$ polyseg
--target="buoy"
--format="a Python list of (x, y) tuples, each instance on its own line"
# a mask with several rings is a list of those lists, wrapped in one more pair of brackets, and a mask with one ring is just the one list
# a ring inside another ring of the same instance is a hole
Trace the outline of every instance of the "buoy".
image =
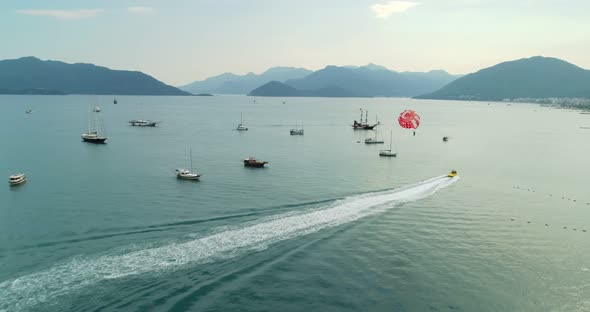
[(529, 221), (527, 221), (527, 223), (532, 223)]
[(548, 226), (548, 224), (545, 224), (545, 226)]
[(563, 229), (567, 229), (566, 225), (565, 227), (564, 225)]
[(509, 219), (512, 221), (514, 221), (514, 218)]

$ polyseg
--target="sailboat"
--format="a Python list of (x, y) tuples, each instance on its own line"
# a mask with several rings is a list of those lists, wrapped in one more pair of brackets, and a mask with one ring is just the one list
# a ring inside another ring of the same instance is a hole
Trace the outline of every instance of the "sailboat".
[(101, 114), (98, 112), (94, 115), (94, 119), (88, 119), (88, 127), (86, 132), (81, 135), (82, 140), (85, 142), (99, 144), (103, 144), (108, 139), (104, 135), (104, 125), (102, 120), (100, 117)]
[[(377, 136), (377, 130), (374, 130), (375, 134), (375, 137), (373, 138), (369, 138), (365, 139), (365, 144), (382, 144), (385, 142), (381, 139), (378, 139)], [(377, 121), (376, 125), (379, 124)]]
[(379, 122), (373, 125), (368, 124), (368, 111), (369, 110), (365, 111), (365, 120), (363, 123), (363, 110), (361, 107), (360, 112), (360, 123), (355, 120), (352, 126), (354, 130), (373, 130), (376, 126), (380, 124)]
[(395, 157), (397, 156), (397, 152), (393, 152), (392, 147), (392, 131), (391, 129), (390, 136), (390, 148), (386, 150), (380, 150), (379, 153), (380, 156), (391, 157)]
[(241, 112), (240, 122), (237, 127), (236, 130), (239, 131), (247, 131), (248, 129), (247, 127), (243, 126), (243, 115)]
[(303, 126), (300, 130), (298, 127), (297, 121), (296, 123), (296, 127), (295, 129), (291, 129), (290, 131), (290, 135), (304, 135), (304, 131)]
[(192, 148), (190, 151), (190, 170), (184, 169), (178, 168), (180, 169), (176, 169), (176, 176), (178, 179), (191, 180), (199, 180), (199, 179), (201, 175), (197, 173), (192, 173), (193, 168), (192, 161)]

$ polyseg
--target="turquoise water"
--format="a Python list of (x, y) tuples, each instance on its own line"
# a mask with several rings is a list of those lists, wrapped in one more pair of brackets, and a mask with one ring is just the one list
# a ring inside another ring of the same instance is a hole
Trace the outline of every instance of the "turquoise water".
[[(201, 97), (119, 97), (115, 106), (111, 97), (71, 96), (0, 96), (0, 124), (2, 135), (0, 177), (24, 171), (30, 180), (20, 187), (0, 187), (0, 311), (352, 311), (589, 311), (590, 307), (590, 198), (587, 190), (589, 142), (590, 115), (524, 104), (484, 103), (382, 99), (256, 98), (237, 96)], [(378, 151), (386, 146), (358, 144), (375, 133), (350, 129), (361, 107), (368, 109), (370, 122), (377, 115), (382, 123), (377, 134), (388, 142), (389, 130), (393, 129), (398, 158), (379, 158)], [(86, 128), (91, 107), (101, 106), (109, 144), (94, 145), (81, 142), (80, 135)], [(396, 115), (406, 108), (415, 109), (423, 119), (416, 136), (397, 126)], [(201, 182), (177, 181), (172, 170), (189, 165), (192, 148), (194, 169), (203, 175)], [(266, 169), (245, 169), (240, 161), (249, 155), (271, 162)], [(139, 118), (163, 121), (157, 128), (129, 127), (126, 121)], [(305, 136), (289, 136), (296, 122), (304, 124)], [(242, 111), (248, 132), (234, 132)], [(452, 180), (440, 176), (455, 168), (461, 176)], [(33, 108), (34, 114), (24, 114), (25, 108)]]

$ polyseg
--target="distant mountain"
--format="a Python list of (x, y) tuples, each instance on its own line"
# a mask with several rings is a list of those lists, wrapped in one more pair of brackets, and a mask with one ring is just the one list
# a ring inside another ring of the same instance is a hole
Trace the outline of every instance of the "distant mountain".
[(565, 61), (555, 58), (537, 56), (501, 63), (496, 65), (465, 76), (450, 83), (437, 91), (415, 97), (423, 99), (483, 100), (498, 101), (496, 100), (523, 98), (549, 98), (553, 97), (568, 98), (590, 98), (590, 71), (583, 69)]
[(429, 92), (428, 90), (436, 90), (458, 77), (449, 74), (443, 71), (435, 71), (424, 73), (397, 72), (378, 65), (370, 64), (369, 65), (356, 68), (348, 68), (333, 66), (328, 66), (301, 79), (291, 80), (286, 81), (285, 83), (298, 89), (307, 90), (335, 86), (347, 90), (356, 96), (365, 97), (381, 96), (390, 97), (408, 97)]
[[(458, 77), (441, 70), (423, 73), (403, 72), (396, 72), (375, 64), (370, 64), (362, 67), (345, 66), (347, 67), (328, 66), (299, 79), (292, 79), (285, 81), (285, 84), (304, 93), (309, 92), (326, 96), (344, 96), (343, 94), (354, 97), (373, 97), (377, 96), (392, 97), (408, 97), (436, 90)], [(264, 89), (255, 92), (260, 95)], [(332, 90), (336, 93), (331, 93), (327, 91)], [(287, 96), (285, 95), (273, 95), (277, 96)]]
[(354, 95), (347, 91), (338, 87), (327, 87), (314, 90), (301, 90), (297, 89), (278, 81), (272, 81), (251, 91), (247, 96), (258, 96), (281, 97), (353, 97)]
[(113, 70), (91, 64), (78, 63), (72, 64), (56, 61), (43, 61), (34, 57), (25, 57), (17, 59), (0, 61), (0, 92), (14, 94), (102, 94), (125, 95), (191, 95), (186, 92), (165, 84), (146, 74), (135, 71)]
[(246, 94), (255, 88), (272, 81), (282, 81), (304, 77), (312, 72), (306, 69), (290, 67), (273, 67), (259, 75), (253, 73), (249, 73), (245, 75), (237, 75), (230, 73), (226, 73), (206, 79), (202, 81), (197, 81), (178, 88), (188, 92), (195, 93), (231, 94)]

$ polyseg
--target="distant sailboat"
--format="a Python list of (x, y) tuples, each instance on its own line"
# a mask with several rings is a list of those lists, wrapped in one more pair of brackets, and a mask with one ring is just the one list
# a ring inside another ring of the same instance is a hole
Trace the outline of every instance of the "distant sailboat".
[(178, 168), (180, 169), (176, 169), (176, 175), (178, 179), (189, 180), (199, 180), (199, 179), (201, 175), (197, 173), (192, 173), (193, 168), (192, 159), (192, 148), (190, 151), (190, 170), (184, 169)]
[(100, 117), (101, 114), (95, 114), (95, 117), (92, 122), (89, 120), (87, 132), (83, 133), (81, 137), (84, 142), (99, 144), (105, 143), (107, 139), (104, 135), (104, 127), (102, 119)]
[(296, 127), (295, 129), (291, 129), (290, 131), (290, 135), (304, 135), (304, 131), (303, 126), (300, 130), (298, 127), (297, 121), (296, 123)]
[(243, 115), (241, 112), (240, 122), (237, 127), (236, 130), (239, 131), (246, 131), (249, 129), (243, 125)]
[(360, 112), (360, 121), (357, 122), (355, 119), (354, 122), (352, 126), (354, 130), (372, 130), (381, 123), (378, 122), (373, 125), (369, 125), (368, 122), (368, 111), (365, 111), (365, 120), (363, 123), (363, 110), (361, 107)]
[(397, 152), (394, 152), (392, 149), (392, 131), (391, 129), (390, 136), (390, 148), (386, 150), (381, 150), (379, 153), (380, 156), (391, 157), (395, 157), (397, 156)]
[[(382, 144), (385, 142), (381, 139), (378, 139), (377, 136), (377, 131), (375, 128), (374, 133), (375, 131), (375, 137), (373, 138), (369, 138), (365, 139), (365, 144)], [(377, 121), (376, 125), (380, 124)]]

